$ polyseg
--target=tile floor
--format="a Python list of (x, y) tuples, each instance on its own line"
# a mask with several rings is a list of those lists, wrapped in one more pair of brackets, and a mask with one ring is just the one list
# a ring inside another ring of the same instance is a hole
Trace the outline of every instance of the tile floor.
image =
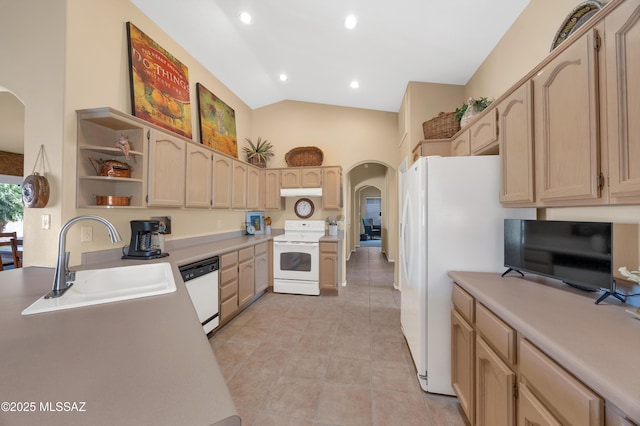
[(347, 264), (347, 285), (338, 296), (307, 296), (267, 293), (214, 335), (210, 341), (244, 425), (414, 425), (427, 426), (464, 425), (456, 398), (425, 394), (419, 387), (410, 354), (400, 328), (400, 293), (393, 289), (393, 265), (388, 263), (379, 248), (363, 247), (354, 252)]

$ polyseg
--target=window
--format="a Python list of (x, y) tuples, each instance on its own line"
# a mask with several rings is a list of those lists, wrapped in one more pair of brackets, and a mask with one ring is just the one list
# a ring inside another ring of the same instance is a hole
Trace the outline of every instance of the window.
[(381, 226), (381, 197), (366, 197), (365, 200), (366, 205), (365, 210), (366, 213), (365, 218), (369, 218), (373, 219), (373, 226)]

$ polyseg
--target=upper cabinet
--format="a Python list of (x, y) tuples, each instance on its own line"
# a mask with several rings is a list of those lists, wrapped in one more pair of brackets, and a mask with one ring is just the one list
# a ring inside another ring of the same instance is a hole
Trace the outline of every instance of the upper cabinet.
[(301, 186), (304, 188), (313, 188), (322, 187), (323, 177), (323, 169), (319, 168), (303, 168), (301, 171)]
[(260, 180), (262, 175), (260, 169), (251, 167), (248, 167), (247, 172), (246, 204), (246, 208), (255, 210), (261, 208), (260, 197)]
[(186, 142), (182, 139), (160, 131), (153, 129), (149, 132), (149, 160), (147, 206), (179, 207), (184, 204), (185, 174)]
[(594, 29), (581, 37), (539, 71), (533, 79), (534, 93), (536, 190), (539, 200), (546, 205), (573, 203), (585, 203), (600, 202), (600, 156), (598, 110), (598, 55), (596, 44), (599, 37), (598, 31)]
[(640, 53), (640, 1), (626, 1), (605, 18), (606, 96), (606, 114), (607, 120), (606, 129), (609, 157), (609, 188), (610, 202), (618, 204), (640, 202), (640, 134), (640, 101)]
[(454, 136), (451, 143), (451, 156), (466, 156), (470, 154), (470, 134), (469, 129), (466, 129)]
[(215, 153), (213, 163), (213, 181), (212, 186), (213, 194), (212, 201), (213, 199), (212, 208), (231, 208), (231, 190), (232, 178), (233, 160), (230, 158), (220, 154)]
[(500, 101), (496, 108), (500, 127), (499, 140), (499, 150), (501, 157), (501, 177), (500, 200), (504, 205), (531, 206), (535, 201), (533, 159), (533, 127), (531, 82), (527, 81), (504, 100)]
[(498, 154), (498, 134), (497, 111), (492, 105), (489, 111), (483, 114), (482, 117), (471, 125), (469, 133), (471, 154), (475, 155), (492, 154)]
[(342, 208), (342, 176), (340, 167), (331, 167), (323, 169), (323, 209), (332, 210), (338, 210)]
[[(129, 197), (130, 207), (145, 207), (145, 181), (147, 173), (147, 136), (148, 128), (124, 114), (109, 108), (98, 108), (77, 111), (77, 176), (76, 199), (78, 208), (93, 207), (107, 208), (109, 206), (96, 206), (96, 196), (118, 196)], [(94, 163), (113, 159), (128, 164), (131, 168), (130, 177), (121, 177), (105, 175), (95, 168)], [(128, 138), (131, 147), (128, 160), (122, 151), (116, 147), (116, 141), (122, 136)]]
[(261, 179), (261, 197), (264, 199), (261, 204), (265, 210), (281, 210), (283, 207), (283, 199), (280, 195), (280, 185), (281, 171), (278, 169), (266, 169), (261, 171), (263, 175)]
[(293, 168), (281, 169), (281, 188), (313, 188), (322, 187), (323, 168), (302, 168)]
[(213, 162), (213, 154), (209, 149), (193, 144), (187, 144), (185, 207), (211, 208), (211, 193)]
[(247, 164), (233, 159), (232, 164), (232, 207), (234, 209), (243, 209), (247, 207)]

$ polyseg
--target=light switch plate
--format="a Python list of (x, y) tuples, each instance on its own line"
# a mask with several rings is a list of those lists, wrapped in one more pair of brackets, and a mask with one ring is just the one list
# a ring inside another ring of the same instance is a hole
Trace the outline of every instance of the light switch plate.
[(41, 225), (43, 230), (49, 230), (50, 228), (50, 214), (43, 214), (41, 218), (42, 221)]
[(91, 242), (93, 238), (92, 237), (92, 226), (81, 226), (81, 242)]

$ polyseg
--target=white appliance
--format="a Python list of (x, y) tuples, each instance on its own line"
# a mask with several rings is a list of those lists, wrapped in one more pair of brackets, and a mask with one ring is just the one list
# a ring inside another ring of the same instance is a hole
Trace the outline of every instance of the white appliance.
[(218, 306), (219, 296), (219, 256), (214, 257), (182, 266), (179, 269), (184, 282), (199, 319), (203, 327), (204, 333), (207, 334), (219, 326), (219, 310)]
[(317, 220), (285, 220), (284, 233), (274, 237), (274, 284), (273, 291), (277, 293), (285, 293), (311, 295), (320, 295), (319, 280), (319, 241), (325, 234), (325, 222)]
[(402, 177), (402, 211), (400, 229), (401, 325), (415, 364), (419, 382), (423, 390), (432, 393), (454, 395), (451, 383), (451, 350), (450, 321), (452, 281), (447, 274), (450, 270), (497, 271), (503, 270), (503, 218), (535, 218), (535, 209), (502, 208), (499, 201), (500, 162), (498, 156), (474, 156), (470, 157), (422, 157), (406, 170)]

